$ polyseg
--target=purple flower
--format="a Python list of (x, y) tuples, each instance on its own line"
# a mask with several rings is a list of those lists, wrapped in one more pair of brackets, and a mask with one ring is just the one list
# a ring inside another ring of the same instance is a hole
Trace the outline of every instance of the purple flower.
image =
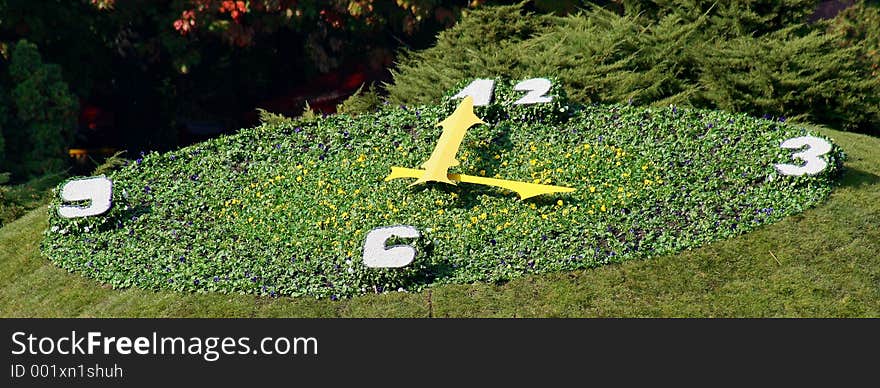
[(199, 179), (199, 175), (198, 174), (194, 174), (190, 176), (190, 179), (194, 181), (197, 181)]
[(182, 264), (183, 263), (186, 261), (185, 256), (180, 256), (179, 260)]
[(295, 133), (300, 133), (302, 130), (302, 128), (300, 127), (296, 127), (294, 130)]
[(168, 281), (168, 283), (172, 283), (173, 281), (173, 279), (169, 278)]
[(149, 194), (152, 190), (150, 186), (145, 186), (144, 191)]
[(250, 280), (253, 282), (256, 282), (257, 281), (257, 277), (254, 276), (253, 278), (252, 276)]
[(140, 164), (144, 161), (143, 160), (142, 158), (138, 158), (137, 160), (136, 158), (136, 164)]
[(216, 276), (214, 278), (213, 276), (213, 281), (215, 282), (219, 282), (219, 278), (220, 277)]
[(171, 160), (175, 160), (176, 158), (176, 156), (172, 154), (172, 155), (169, 156), (170, 161)]
[(194, 285), (196, 285), (196, 286), (200, 284), (200, 283), (199, 279), (195, 279), (194, 281)]
[(330, 299), (333, 301), (337, 301), (338, 299), (339, 298), (335, 295), (331, 295)]

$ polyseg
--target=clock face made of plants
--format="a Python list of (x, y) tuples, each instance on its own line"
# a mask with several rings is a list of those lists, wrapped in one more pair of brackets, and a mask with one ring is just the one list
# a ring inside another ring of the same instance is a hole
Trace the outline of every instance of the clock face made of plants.
[(843, 152), (828, 139), (786, 122), (715, 111), (671, 107), (651, 108), (622, 105), (576, 105), (568, 102), (561, 87), (546, 78), (514, 82), (475, 80), (437, 105), (413, 107), (384, 106), (376, 113), (356, 116), (336, 115), (306, 121), (269, 116), (263, 125), (172, 152), (146, 154), (107, 177), (76, 178), (62, 185), (50, 209), (50, 224), (41, 247), (44, 254), (61, 267), (119, 287), (228, 292), (337, 298), (375, 292), (414, 291), (434, 284), (505, 281), (522, 275), (584, 268), (671, 253), (728, 238), (804, 210), (826, 199), (842, 166)]

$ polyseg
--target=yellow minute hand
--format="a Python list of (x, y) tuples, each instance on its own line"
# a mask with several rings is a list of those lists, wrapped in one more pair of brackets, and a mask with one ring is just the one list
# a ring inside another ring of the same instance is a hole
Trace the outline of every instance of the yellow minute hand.
[(476, 124), (484, 123), (473, 113), (473, 100), (472, 96), (467, 96), (450, 116), (438, 124), (444, 129), (429, 159), (421, 165), (424, 171), (412, 185), (433, 181), (456, 184), (447, 177), (448, 168), (460, 165), (455, 157), (468, 128)]
[(483, 123), (473, 112), (473, 100), (472, 96), (467, 96), (450, 116), (438, 124), (443, 130), (437, 144), (428, 161), (422, 164), (422, 170), (399, 167), (392, 167), (392, 172), (384, 179), (387, 181), (399, 178), (417, 178), (415, 184), (425, 183), (429, 181), (442, 182), (454, 185), (458, 182), (495, 186), (516, 192), (522, 200), (543, 194), (562, 192), (572, 192), (576, 189), (563, 187), (465, 175), (461, 174), (448, 174), (448, 168), (460, 165), (455, 158), (467, 129), (476, 124)]

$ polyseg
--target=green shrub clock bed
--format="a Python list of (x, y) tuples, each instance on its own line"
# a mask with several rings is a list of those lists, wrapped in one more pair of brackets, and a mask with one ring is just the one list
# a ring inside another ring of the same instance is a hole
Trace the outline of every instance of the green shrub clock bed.
[[(50, 224), (41, 247), (45, 257), (62, 267), (117, 287), (227, 292), (335, 298), (378, 292), (415, 291), (434, 284), (504, 281), (527, 274), (578, 269), (675, 252), (734, 236), (799, 212), (824, 200), (831, 191), (845, 155), (831, 140), (785, 121), (707, 110), (606, 105), (579, 106), (568, 102), (558, 84), (545, 91), (524, 91), (513, 82), (496, 81), (465, 92), (478, 102), (489, 93), (486, 105), (473, 108), (481, 123), (469, 127), (454, 154), (459, 164), (448, 169), (459, 181), (415, 184), (415, 179), (386, 179), (394, 167), (417, 169), (426, 164), (446, 128), (436, 126), (464, 104), (449, 93), (443, 103), (431, 106), (384, 106), (376, 113), (293, 120), (267, 115), (262, 125), (171, 152), (146, 154), (107, 177), (107, 210), (87, 217), (75, 212), (97, 206), (99, 199), (63, 203), (60, 193), (50, 207)], [(392, 269), (365, 265), (364, 247), (370, 233), (390, 227), (407, 227), (416, 234), (380, 240), (380, 247), (398, 244), (415, 256)], [(465, 182), (465, 177), (566, 188), (524, 199), (507, 188)], [(540, 98), (518, 103), (531, 93)]]

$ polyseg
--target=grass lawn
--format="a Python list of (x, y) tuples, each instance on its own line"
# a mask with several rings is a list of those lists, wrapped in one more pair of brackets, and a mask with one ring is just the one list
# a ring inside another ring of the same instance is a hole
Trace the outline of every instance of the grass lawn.
[(37, 209), (0, 229), (0, 317), (283, 317), (290, 316), (331, 317), (421, 317), (630, 316), (839, 317), (880, 316), (880, 138), (822, 129), (822, 133), (832, 137), (849, 155), (841, 185), (821, 206), (739, 237), (678, 254), (579, 271), (521, 278), (501, 285), (479, 284), (435, 287), (420, 293), (397, 293), (363, 296), (337, 301), (302, 298), (267, 298), (248, 295), (186, 294), (128, 289), (116, 290), (57, 268), (41, 255), (38, 247), (47, 224), (46, 208)]

